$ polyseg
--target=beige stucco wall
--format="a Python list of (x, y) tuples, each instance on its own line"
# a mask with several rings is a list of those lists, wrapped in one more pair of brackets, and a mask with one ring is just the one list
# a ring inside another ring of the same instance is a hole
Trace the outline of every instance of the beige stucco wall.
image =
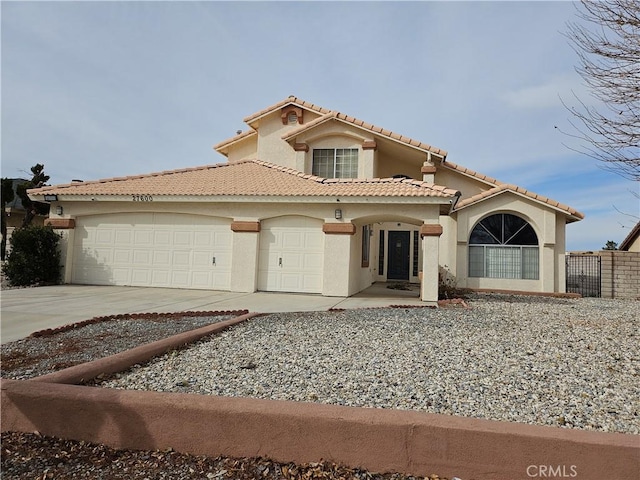
[[(280, 110), (277, 110), (259, 120), (254, 126), (257, 130), (257, 135), (240, 141), (236, 144), (229, 148), (228, 157), (229, 161), (248, 159), (259, 159), (290, 168), (296, 168), (296, 153), (290, 145), (282, 139), (282, 136), (295, 129), (300, 127), (300, 125), (283, 125)], [(316, 112), (304, 111), (304, 124), (309, 123), (320, 116)]]
[[(563, 215), (551, 209), (512, 193), (508, 192), (457, 212), (457, 229), (456, 252), (457, 262), (456, 275), (459, 286), (469, 288), (514, 290), (540, 292), (565, 292), (564, 272), (565, 226), (565, 219)], [(509, 213), (517, 215), (528, 221), (534, 229), (538, 237), (539, 245), (540, 270), (539, 280), (482, 278), (468, 277), (468, 239), (474, 226), (485, 217), (495, 213)]]
[(438, 167), (435, 176), (434, 183), (438, 185), (443, 185), (447, 187), (461, 192), (461, 200), (468, 198), (487, 190), (491, 188), (489, 185), (457, 172), (452, 171), (444, 167)]
[[(356, 227), (356, 234), (325, 234), (324, 241), (323, 295), (334, 296), (350, 296), (367, 287), (377, 280), (375, 273), (377, 266), (377, 232), (371, 239), (370, 264), (366, 267), (362, 267), (362, 226), (366, 224), (375, 225), (390, 225), (389, 221), (395, 220), (394, 225), (401, 224), (400, 229), (416, 230), (423, 223), (438, 223), (438, 204), (407, 204), (396, 205), (371, 203), (345, 203), (345, 198), (340, 202), (319, 204), (280, 202), (249, 202), (211, 203), (171, 202), (156, 200), (152, 202), (111, 201), (97, 200), (86, 202), (64, 202), (64, 216), (54, 218), (73, 218), (114, 213), (151, 213), (155, 212), (211, 216), (234, 221), (246, 221), (253, 222), (292, 215), (317, 219), (325, 223), (353, 223)], [(260, 232), (233, 232), (231, 291), (250, 292), (257, 290), (257, 278)], [(75, 230), (60, 230), (65, 235), (61, 244), (66, 283), (71, 283), (73, 238)], [(437, 264), (430, 264), (426, 275), (437, 278)], [(335, 220), (335, 208), (340, 208), (344, 217), (340, 220)], [(412, 277), (411, 281), (418, 281), (417, 277)]]
[(404, 158), (395, 156), (391, 157), (383, 152), (379, 152), (376, 166), (374, 176), (380, 178), (389, 178), (395, 175), (406, 175), (417, 180), (422, 180), (422, 175), (421, 170), (422, 163), (416, 163), (405, 160)]
[[(257, 136), (254, 136), (236, 144), (229, 147), (227, 158), (229, 162), (250, 159), (257, 159)], [(219, 161), (224, 161), (224, 157), (219, 157)]]

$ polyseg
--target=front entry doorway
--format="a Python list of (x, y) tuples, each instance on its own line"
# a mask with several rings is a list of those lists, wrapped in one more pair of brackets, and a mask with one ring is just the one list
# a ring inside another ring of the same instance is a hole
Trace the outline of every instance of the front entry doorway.
[(388, 231), (388, 252), (387, 279), (392, 280), (398, 280), (409, 281), (410, 263), (410, 231)]

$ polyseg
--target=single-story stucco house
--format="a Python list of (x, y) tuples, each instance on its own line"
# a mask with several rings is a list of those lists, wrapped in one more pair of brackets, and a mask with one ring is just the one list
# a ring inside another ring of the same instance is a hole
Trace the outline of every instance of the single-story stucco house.
[(328, 296), (350, 296), (379, 281), (421, 282), (421, 299), (429, 303), (437, 300), (439, 270), (445, 269), (456, 278), (458, 287), (539, 292), (565, 292), (565, 225), (584, 218), (580, 212), (520, 187), (505, 183), (447, 161), (446, 151), (292, 96), (243, 119), (250, 128), (214, 146), (214, 150), (228, 158), (225, 163), (149, 174), (45, 187), (29, 191), (31, 199), (51, 202), (50, 224), (63, 233), (64, 282), (69, 283), (166, 287), (239, 291), (311, 292)]

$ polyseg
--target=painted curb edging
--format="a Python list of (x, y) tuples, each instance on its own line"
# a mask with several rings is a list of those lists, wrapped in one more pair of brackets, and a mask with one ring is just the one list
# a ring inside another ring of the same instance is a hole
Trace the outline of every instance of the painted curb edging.
[(105, 444), (112, 447), (151, 450), (172, 448), (179, 452), (212, 456), (252, 457), (263, 456), (277, 461), (302, 463), (325, 460), (379, 472), (394, 471), (415, 475), (438, 474), (442, 476), (482, 480), (514, 480), (550, 477), (541, 473), (543, 467), (557, 478), (636, 480), (640, 471), (640, 436), (615, 433), (592, 432), (399, 410), (348, 407), (311, 403), (170, 393), (131, 391), (71, 385), (104, 373), (115, 373), (169, 350), (257, 315), (247, 314), (98, 360), (30, 380), (1, 380), (1, 431), (39, 432), (46, 435)]

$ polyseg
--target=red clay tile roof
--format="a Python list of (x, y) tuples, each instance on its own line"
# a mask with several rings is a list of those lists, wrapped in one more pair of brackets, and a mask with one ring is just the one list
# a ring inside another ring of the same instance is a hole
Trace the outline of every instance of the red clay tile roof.
[(288, 133), (281, 138), (286, 141), (292, 139), (303, 132), (315, 127), (325, 122), (332, 120), (336, 120), (344, 122), (348, 124), (356, 126), (375, 134), (383, 136), (404, 144), (428, 151), (445, 158), (448, 153), (444, 150), (440, 149), (427, 144), (393, 132), (344, 114), (332, 111)]
[(444, 199), (451, 199), (457, 196), (458, 192), (449, 188), (411, 179), (386, 178), (382, 179), (326, 179), (258, 160), (243, 160), (243, 161), (141, 175), (107, 179), (102, 180), (45, 187), (29, 190), (30, 196), (49, 194), (82, 196), (103, 195), (111, 196), (124, 195), (181, 196), (292, 196), (296, 197), (309, 196), (319, 197), (326, 196), (361, 197), (440, 197)]
[(461, 173), (470, 177), (472, 177), (489, 185), (494, 186), (502, 185), (502, 183), (494, 178), (488, 176), (472, 170), (461, 166), (449, 161), (445, 161), (440, 164), (443, 166)]
[(291, 95), (286, 99), (281, 101), (244, 118), (243, 121), (248, 124), (257, 119), (289, 104), (294, 104), (303, 108), (314, 111), (321, 114), (325, 114), (332, 111), (309, 102), (307, 102), (295, 96)]
[(257, 130), (247, 130), (240, 133), (213, 146), (213, 148), (217, 151), (229, 146), (234, 143), (243, 139), (252, 136), (257, 135)]
[[(448, 153), (444, 150), (440, 149), (427, 144), (393, 132), (336, 111), (329, 110), (298, 98), (294, 96), (289, 96), (288, 98), (251, 115), (244, 118), (244, 122), (248, 124), (268, 114), (289, 104), (293, 104), (313, 111), (323, 115), (314, 120), (303, 125), (299, 128), (294, 130), (283, 137), (286, 140), (311, 128), (328, 120), (336, 119), (363, 129), (375, 134), (386, 137), (395, 141), (427, 151), (431, 152), (441, 157), (445, 158)], [(216, 151), (220, 151), (231, 144), (247, 136), (252, 130), (240, 134), (225, 140), (213, 146)]]
[(568, 206), (543, 196), (536, 194), (516, 185), (500, 183), (495, 187), (478, 194), (459, 201), (456, 205), (453, 211), (457, 211), (469, 206), (477, 203), (505, 192), (510, 192), (518, 194), (545, 204), (562, 211), (575, 220), (580, 220), (584, 218), (584, 214)]
[(640, 236), (640, 223), (639, 221), (621, 243), (619, 246), (619, 250), (624, 251), (628, 250), (633, 242)]

